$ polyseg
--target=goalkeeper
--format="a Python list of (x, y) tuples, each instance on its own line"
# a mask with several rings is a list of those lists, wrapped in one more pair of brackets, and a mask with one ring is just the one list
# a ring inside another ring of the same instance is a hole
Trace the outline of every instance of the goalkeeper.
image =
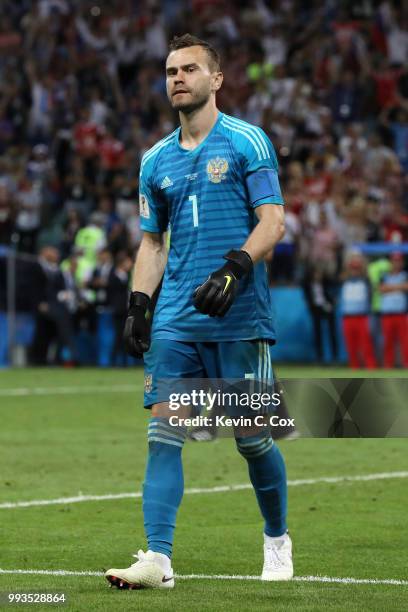
[[(125, 344), (130, 355), (145, 357), (145, 407), (151, 409), (148, 430), (149, 447), (143, 494), (144, 523), (148, 547), (147, 552), (139, 551), (138, 560), (126, 569), (111, 569), (105, 574), (110, 583), (120, 588), (174, 587), (174, 577), (171, 561), (176, 515), (183, 496), (182, 450), (186, 435), (186, 427), (170, 425), (168, 397), (158, 386), (159, 379), (248, 378), (273, 379), (270, 348), (276, 339), (264, 256), (272, 250), (284, 233), (284, 209), (278, 178), (276, 156), (271, 142), (261, 129), (220, 112), (216, 106), (216, 94), (223, 80), (218, 53), (207, 43), (187, 34), (172, 41), (166, 63), (167, 94), (172, 107), (179, 112), (180, 127), (152, 147), (143, 157), (140, 170), (140, 215), (144, 234), (135, 265), (128, 317), (125, 328)], [(237, 450), (247, 462), (250, 477), (264, 522), (262, 579), (267, 581), (288, 580), (293, 576), (291, 541), (287, 529), (287, 485), (284, 461), (267, 428), (265, 433), (247, 436), (236, 433)], [(150, 300), (164, 273), (163, 284), (155, 311), (153, 329), (148, 328)], [(171, 227), (171, 245), (167, 256), (164, 234)]]

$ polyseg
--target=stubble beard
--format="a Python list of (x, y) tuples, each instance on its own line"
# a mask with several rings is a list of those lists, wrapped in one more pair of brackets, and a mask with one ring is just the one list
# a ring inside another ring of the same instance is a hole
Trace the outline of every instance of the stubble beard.
[(206, 94), (197, 95), (191, 102), (187, 103), (172, 103), (173, 109), (186, 115), (189, 115), (199, 110), (206, 105), (210, 97), (210, 93), (204, 93)]

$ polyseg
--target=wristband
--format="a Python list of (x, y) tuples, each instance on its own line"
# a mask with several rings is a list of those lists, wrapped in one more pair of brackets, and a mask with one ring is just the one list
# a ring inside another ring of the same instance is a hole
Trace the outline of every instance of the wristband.
[(131, 314), (133, 309), (140, 306), (144, 309), (145, 313), (149, 309), (150, 303), (150, 299), (148, 295), (142, 292), (134, 291), (130, 294), (129, 305), (129, 314)]
[(240, 250), (232, 250), (222, 257), (228, 262), (225, 267), (229, 267), (228, 268), (238, 280), (251, 272), (253, 268), (253, 264), (252, 260), (250, 256), (246, 251)]

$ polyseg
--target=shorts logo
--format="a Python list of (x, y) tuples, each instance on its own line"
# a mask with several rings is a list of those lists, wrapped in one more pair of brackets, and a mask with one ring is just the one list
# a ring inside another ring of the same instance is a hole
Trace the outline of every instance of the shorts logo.
[(140, 216), (144, 218), (149, 219), (150, 217), (150, 213), (148, 200), (144, 194), (140, 193), (139, 196), (139, 200)]
[(152, 374), (146, 374), (144, 378), (144, 389), (145, 393), (150, 393), (152, 390)]
[(229, 167), (227, 159), (220, 158), (218, 155), (217, 157), (208, 161), (207, 168), (207, 172), (208, 178), (211, 182), (215, 183), (219, 183), (226, 178), (226, 173)]

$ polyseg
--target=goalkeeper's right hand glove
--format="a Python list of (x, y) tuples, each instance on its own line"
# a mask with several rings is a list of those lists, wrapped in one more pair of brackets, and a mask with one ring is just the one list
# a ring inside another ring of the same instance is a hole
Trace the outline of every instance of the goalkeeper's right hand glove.
[(239, 280), (252, 271), (253, 267), (253, 263), (251, 257), (246, 251), (240, 250), (231, 250), (223, 257), (228, 261), (225, 265), (211, 274), (206, 281), (195, 290), (193, 294), (193, 304), (197, 310), (212, 317), (223, 317), (231, 307), (237, 293), (238, 289)]
[(129, 355), (138, 358), (142, 358), (144, 352), (148, 350), (150, 346), (150, 312), (149, 314), (150, 298), (144, 293), (136, 291), (131, 293), (129, 303), (128, 315), (126, 321), (123, 336), (126, 350)]

